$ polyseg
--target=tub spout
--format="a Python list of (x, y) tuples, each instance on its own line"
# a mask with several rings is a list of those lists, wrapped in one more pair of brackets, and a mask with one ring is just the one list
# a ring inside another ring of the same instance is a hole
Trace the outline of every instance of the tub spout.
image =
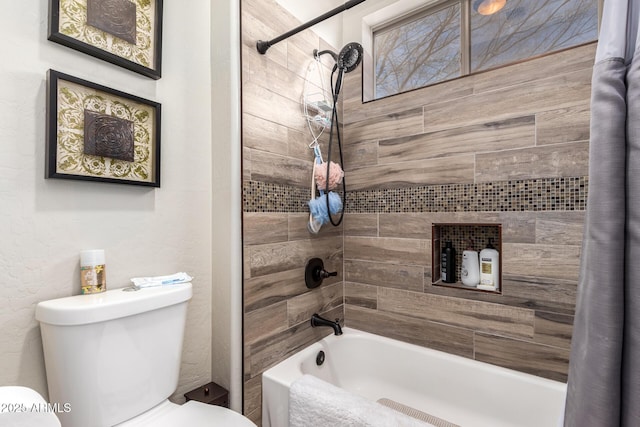
[(342, 335), (342, 330), (337, 318), (335, 322), (324, 318), (320, 316), (316, 313), (314, 313), (311, 318), (311, 326), (313, 327), (324, 326), (328, 326), (333, 328), (335, 335)]

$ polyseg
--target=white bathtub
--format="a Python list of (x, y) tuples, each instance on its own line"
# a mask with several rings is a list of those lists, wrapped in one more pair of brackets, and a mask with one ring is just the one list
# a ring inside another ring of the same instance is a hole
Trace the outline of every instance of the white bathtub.
[[(262, 382), (263, 397), (262, 418), (263, 427), (288, 427), (288, 410), (289, 388), (293, 381), (305, 374), (310, 374), (356, 394), (375, 401), (382, 398), (387, 398), (464, 427), (558, 427), (562, 418), (566, 389), (566, 384), (507, 369), (344, 327), (344, 334), (340, 336), (331, 335), (297, 353), (263, 373)], [(320, 366), (316, 366), (316, 356), (321, 349), (325, 354), (325, 362)]]

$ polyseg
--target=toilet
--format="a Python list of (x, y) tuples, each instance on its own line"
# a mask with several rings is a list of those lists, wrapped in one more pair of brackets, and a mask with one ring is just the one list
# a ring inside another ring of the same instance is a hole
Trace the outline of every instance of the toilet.
[(20, 386), (4, 386), (0, 388), (0, 426), (7, 427), (61, 427), (60, 422), (51, 409), (52, 409), (38, 392), (29, 388)]
[(63, 427), (167, 427), (184, 426), (257, 427), (249, 419), (229, 409), (193, 401), (180, 405), (172, 403), (168, 399), (177, 388), (188, 303), (192, 296), (192, 283), (182, 283), (135, 290), (134, 288), (117, 289), (97, 294), (75, 296), (40, 302), (36, 308), (36, 319), (40, 322), (50, 403), (68, 409), (57, 413)]

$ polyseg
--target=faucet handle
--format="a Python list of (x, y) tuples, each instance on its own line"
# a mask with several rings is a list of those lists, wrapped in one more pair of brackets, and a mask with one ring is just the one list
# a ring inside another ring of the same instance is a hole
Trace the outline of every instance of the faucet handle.
[(305, 281), (307, 288), (312, 289), (317, 287), (321, 285), (323, 280), (329, 277), (338, 275), (338, 271), (329, 272), (324, 269), (324, 264), (321, 258), (312, 258), (306, 263), (305, 274)]

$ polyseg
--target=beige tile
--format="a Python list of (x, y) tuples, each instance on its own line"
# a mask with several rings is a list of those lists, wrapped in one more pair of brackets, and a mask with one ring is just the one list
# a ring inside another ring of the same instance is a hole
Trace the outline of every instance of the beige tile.
[(264, 82), (259, 84), (251, 81), (247, 81), (243, 83), (243, 93), (242, 102), (243, 112), (265, 120), (270, 121), (301, 132), (307, 131), (307, 127), (306, 119), (303, 117), (299, 100), (297, 101), (292, 100), (271, 90), (267, 87), (263, 86)]
[(243, 114), (242, 133), (242, 138), (243, 146), (286, 156), (288, 153), (288, 129), (284, 126), (278, 124), (249, 114)]
[(251, 149), (243, 147), (242, 152), (242, 181), (246, 182), (251, 180)]
[(305, 30), (293, 36), (286, 40), (288, 47), (288, 58), (287, 65), (288, 69), (303, 79), (307, 76), (308, 69), (310, 64), (315, 64), (315, 60), (313, 54), (314, 49), (319, 49), (319, 37), (311, 30)]
[(256, 409), (250, 412), (245, 411), (243, 414), (246, 417), (253, 423), (258, 427), (262, 427), (262, 405), (260, 405), (260, 408), (256, 408)]
[(412, 135), (423, 131), (423, 112), (421, 107), (408, 110), (403, 110), (355, 123), (346, 123), (344, 129), (344, 139), (350, 143), (380, 139), (403, 135)]
[[(473, 90), (470, 82), (466, 79), (456, 79), (458, 80), (443, 83), (405, 93), (401, 95), (393, 96), (373, 101), (362, 103), (361, 92), (356, 89), (345, 91), (344, 104), (343, 109), (345, 113), (344, 122), (348, 124), (365, 120), (375, 119), (392, 113), (405, 111), (411, 109), (421, 107), (426, 104), (437, 103), (443, 101), (462, 98), (471, 94)], [(351, 75), (356, 82), (361, 82), (361, 75), (362, 67), (358, 67)], [(349, 82), (350, 88), (357, 84)], [(419, 132), (413, 132), (406, 135)]]
[(592, 68), (594, 62), (597, 43), (590, 44), (534, 59), (521, 62), (517, 64), (478, 74), (472, 77), (474, 90), (476, 93), (501, 89), (510, 86), (521, 85), (554, 76)]
[(508, 243), (536, 243), (536, 218), (541, 212), (500, 212), (498, 222), (502, 223), (502, 241)]
[(567, 212), (540, 212), (536, 220), (536, 243), (543, 244), (555, 244), (582, 245), (585, 211), (569, 211)]
[(508, 301), (514, 301), (509, 304), (528, 307), (533, 309), (566, 314), (572, 315), (574, 313), (577, 295), (577, 280), (558, 279), (529, 276), (516, 276), (505, 274), (503, 276), (503, 297)]
[(500, 224), (501, 222), (500, 212), (490, 212), (435, 212), (423, 213), (429, 216), (431, 224), (471, 224), (475, 223), (480, 224)]
[[(284, 331), (273, 334), (255, 343), (250, 346), (250, 372), (253, 377), (263, 372), (267, 369), (299, 351), (312, 343), (334, 332), (329, 328), (312, 328), (309, 322), (303, 322)], [(324, 317), (331, 319), (336, 318), (344, 318), (343, 306), (324, 313), (319, 313)]]
[(345, 140), (343, 154), (345, 163), (344, 168), (345, 172), (349, 172), (364, 167), (377, 165), (378, 161), (378, 145), (376, 140), (370, 141), (359, 141), (353, 142), (349, 140)]
[(424, 292), (426, 293), (449, 297), (453, 297), (467, 300), (494, 303), (507, 306), (531, 309), (535, 308), (529, 299), (525, 298), (519, 298), (507, 296), (499, 293), (479, 291), (476, 289), (464, 287), (454, 287), (434, 285), (431, 282), (431, 270), (425, 273), (425, 279)]
[(254, 149), (310, 162), (313, 162), (313, 153), (309, 146), (311, 139), (308, 131), (304, 132), (281, 125), (250, 114), (242, 114), (242, 141), (243, 147)]
[(570, 350), (553, 347), (479, 333), (475, 335), (475, 359), (481, 361), (559, 381), (566, 382), (567, 376)]
[[(428, 133), (419, 134), (403, 137), (386, 139), (379, 142), (379, 164), (445, 157), (462, 154), (479, 153), (535, 146), (535, 116), (531, 116), (517, 117), (495, 122), (491, 122)], [(448, 163), (448, 160), (440, 159), (444, 163)]]
[(475, 159), (473, 155), (464, 155), (450, 158), (445, 162), (439, 159), (432, 159), (380, 165), (360, 168), (349, 173), (348, 184), (351, 190), (356, 191), (376, 189), (399, 188), (420, 185), (463, 183), (472, 183), (474, 179), (474, 172)]
[(319, 257), (323, 259), (327, 269), (341, 270), (342, 258), (342, 238), (328, 237), (314, 240), (303, 240), (284, 243), (271, 244), (251, 246), (245, 249), (245, 255), (249, 258), (250, 262), (251, 276), (256, 277), (262, 275), (271, 274), (294, 269), (304, 268), (309, 258)]
[(345, 304), (359, 306), (365, 308), (377, 309), (377, 286), (365, 285), (357, 283), (345, 282), (344, 287), (345, 291)]
[(473, 358), (473, 331), (445, 325), (394, 313), (382, 312), (361, 307), (347, 305), (345, 308), (346, 326), (383, 336), (466, 357)]
[(588, 163), (589, 151), (588, 142), (577, 142), (573, 143), (551, 145), (526, 149), (505, 151), (476, 155), (476, 182), (487, 182), (508, 180), (559, 177), (572, 177), (588, 175)]
[(262, 244), (267, 243), (286, 242), (288, 238), (288, 223), (286, 214), (278, 213), (255, 213), (245, 212), (243, 215), (243, 239), (245, 245)]
[[(341, 95), (342, 99), (352, 99), (357, 100), (362, 99), (362, 73), (365, 68), (366, 67), (360, 66), (351, 72), (344, 75), (343, 82), (343, 88), (341, 91)], [(364, 65), (364, 61), (370, 60), (371, 56), (365, 53), (363, 60), (362, 65)], [(331, 50), (338, 51), (335, 48)], [(372, 63), (368, 62), (370, 64)]]
[(346, 237), (344, 241), (344, 255), (345, 259), (355, 260), (374, 261), (390, 264), (396, 264), (426, 266), (430, 265), (430, 258), (431, 246), (430, 241), (417, 239), (372, 238), (366, 237)]
[(265, 57), (270, 56), (258, 53), (254, 46), (243, 46), (243, 81), (246, 83), (255, 83), (264, 87), (298, 104), (300, 113), (303, 111), (300, 105), (300, 97), (304, 89), (304, 79), (294, 72), (274, 61), (265, 61)]
[(580, 104), (590, 97), (592, 69), (588, 68), (569, 73), (551, 76), (547, 78), (516, 85), (504, 87), (466, 97), (463, 101), (455, 99), (438, 103), (427, 104), (424, 109), (425, 125), (424, 132), (429, 132), (494, 121), (498, 121), (528, 115), (542, 111), (569, 107)]
[(260, 408), (258, 408), (250, 412), (244, 411), (244, 415), (258, 427), (262, 427), (262, 414), (261, 405)]
[(344, 264), (345, 268), (345, 281), (378, 286), (422, 292), (423, 288), (424, 274), (425, 268), (421, 266), (417, 266), (394, 264), (386, 264), (375, 262), (346, 259)]
[[(273, 22), (266, 23), (255, 16), (261, 16), (254, 13), (250, 13), (251, 7), (243, 5), (241, 16), (242, 43), (243, 47), (251, 48), (259, 55), (256, 48), (256, 42), (259, 40), (269, 40), (279, 35), (281, 30), (273, 27)], [(286, 44), (276, 44), (269, 49), (268, 55), (261, 55), (263, 64), (270, 60), (286, 67), (287, 59), (287, 55)], [(244, 55), (251, 51), (242, 50)]]
[(415, 239), (431, 239), (432, 220), (436, 217), (428, 213), (389, 213), (389, 214), (379, 214), (379, 221), (380, 237), (410, 238)]
[[(290, 185), (300, 187), (309, 187), (312, 170), (312, 162), (273, 154), (257, 150), (252, 150), (252, 180), (273, 183), (283, 185)], [(272, 196), (277, 198), (277, 195)]]
[(590, 137), (590, 108), (589, 103), (579, 105), (562, 109), (541, 112), (536, 115), (536, 145), (542, 145), (571, 142), (572, 141), (588, 141)]
[(534, 341), (539, 343), (567, 349), (571, 349), (571, 341), (574, 317), (566, 315), (548, 312), (536, 311)]
[(557, 245), (521, 244), (504, 243), (502, 254), (503, 275), (541, 277), (573, 280), (577, 281), (578, 277), (581, 249), (579, 246)]
[(245, 278), (244, 285), (244, 303), (245, 311), (248, 312), (280, 302), (304, 293), (308, 291), (306, 287), (304, 278), (305, 271), (304, 267), (294, 269), (276, 272), (251, 278)]
[(378, 214), (345, 214), (344, 223), (344, 232), (345, 236), (357, 236), (378, 237)]
[(497, 333), (508, 336), (528, 338), (533, 338), (534, 314), (533, 310), (510, 307), (503, 305), (435, 295), (412, 292), (380, 287), (378, 291), (378, 310), (406, 315), (436, 322), (485, 332)]
[(245, 343), (252, 343), (280, 331), (284, 331), (288, 327), (287, 316), (287, 306), (286, 302), (280, 302), (245, 314), (244, 331), (244, 339)]
[(343, 305), (344, 301), (344, 287), (342, 282), (327, 285), (327, 281), (323, 281), (322, 285), (300, 295), (287, 300), (287, 310), (289, 327), (302, 322), (308, 322), (314, 313), (320, 313), (329, 311)]
[[(269, 40), (274, 38), (282, 33), (284, 33), (301, 24), (299, 20), (295, 18), (283, 7), (278, 3), (274, 1), (254, 0), (242, 0), (242, 11), (251, 11), (255, 16), (268, 23), (276, 31), (272, 34), (264, 37), (257, 37), (257, 39), (265, 40)], [(271, 53), (271, 48), (268, 52)]]
[[(243, 256), (243, 278), (246, 279), (251, 278), (251, 265), (250, 258), (247, 256)], [(249, 250), (247, 246), (243, 246), (243, 250), (246, 254)]]
[(244, 382), (244, 409), (245, 413), (251, 413), (261, 408), (262, 394), (262, 376), (258, 375)]
[(502, 277), (502, 294), (487, 292), (479, 292), (463, 288), (454, 288), (431, 285), (431, 278), (430, 271), (426, 271), (424, 292), (444, 296), (495, 303), (504, 305), (567, 315), (573, 315), (575, 310), (577, 283), (570, 280), (513, 276), (507, 275)]

